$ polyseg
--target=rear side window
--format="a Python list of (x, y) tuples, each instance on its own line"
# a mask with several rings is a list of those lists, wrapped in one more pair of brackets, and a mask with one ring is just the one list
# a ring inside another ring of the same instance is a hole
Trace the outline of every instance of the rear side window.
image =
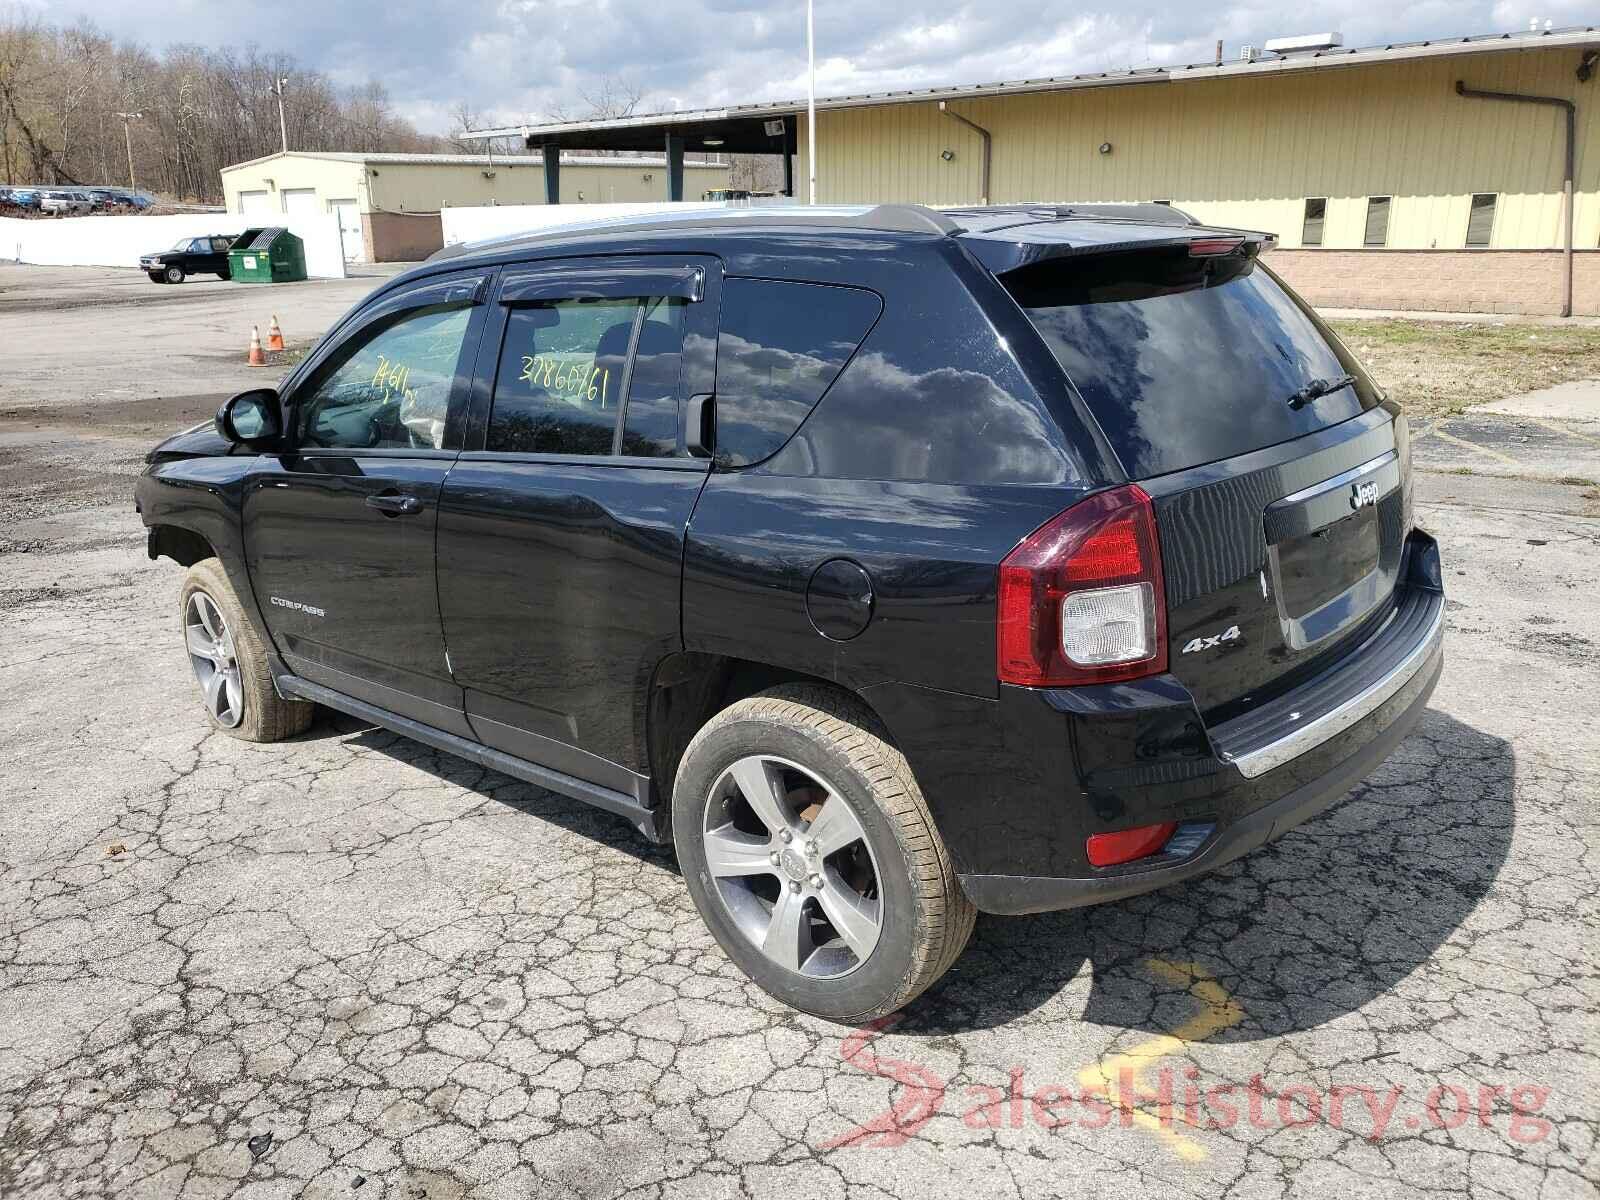
[(789, 440), (860, 344), (881, 312), (881, 302), (874, 292), (849, 287), (731, 277), (724, 282), (717, 356), (716, 445), (718, 461), (733, 466), (749, 465), (769, 457)]
[(679, 392), (686, 305), (683, 299), (658, 297), (560, 300), (513, 308), (508, 317), (494, 390), (486, 447), (488, 451), (602, 456), (671, 457), (678, 452)]
[[(1146, 478), (1239, 455), (1296, 438), (1358, 415), (1378, 403), (1376, 391), (1357, 364), (1326, 333), (1318, 321), (1252, 256), (1191, 257), (1186, 246), (1037, 264), (1003, 278), (1099, 422), (1131, 479)], [(1348, 374), (1356, 382), (1312, 398), (1314, 380), (1332, 385)]]

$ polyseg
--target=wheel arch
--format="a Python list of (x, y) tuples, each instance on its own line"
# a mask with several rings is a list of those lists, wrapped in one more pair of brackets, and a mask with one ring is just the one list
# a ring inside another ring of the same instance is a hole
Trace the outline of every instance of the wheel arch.
[(645, 740), (657, 804), (669, 805), (679, 762), (692, 737), (715, 715), (738, 701), (785, 684), (802, 683), (827, 689), (866, 711), (879, 727), (877, 731), (886, 741), (894, 742), (880, 714), (861, 693), (833, 680), (769, 663), (706, 652), (689, 651), (672, 654), (658, 663), (651, 680), (645, 707)]
[(188, 567), (206, 558), (218, 556), (216, 550), (207, 538), (194, 530), (175, 525), (157, 524), (148, 529), (147, 550), (148, 557), (153, 560), (163, 557), (169, 558), (181, 566)]

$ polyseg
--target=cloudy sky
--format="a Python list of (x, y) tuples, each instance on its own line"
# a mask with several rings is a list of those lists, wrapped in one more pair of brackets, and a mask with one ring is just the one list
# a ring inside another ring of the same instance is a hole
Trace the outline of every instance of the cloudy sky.
[[(558, 105), (581, 115), (583, 91), (593, 93), (607, 75), (628, 80), (644, 93), (644, 110), (687, 108), (805, 94), (804, 0), (318, 0), (11, 0), (55, 23), (70, 22), (79, 12), (109, 32), (158, 48), (177, 41), (219, 45), (252, 39), (264, 50), (281, 50), (349, 85), (375, 77), (386, 84), (398, 110), (426, 131), (447, 132), (454, 106), (463, 100), (488, 121), (511, 123), (546, 114)], [(1338, 29), (1348, 45), (1526, 29), (1530, 18), (1562, 25), (1593, 21), (1593, 0), (1338, 0), (1332, 3), (1171, 3), (1147, 0), (1076, 5), (1035, 0), (926, 1), (916, 6), (858, 0), (817, 0), (818, 95), (1204, 60), (1221, 37), (1230, 52), (1273, 36)]]

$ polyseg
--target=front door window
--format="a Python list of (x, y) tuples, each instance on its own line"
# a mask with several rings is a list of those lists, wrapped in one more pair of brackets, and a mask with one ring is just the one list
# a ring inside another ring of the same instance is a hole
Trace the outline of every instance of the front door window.
[(444, 449), (449, 406), (472, 310), (469, 304), (454, 304), (411, 310), (358, 342), (299, 404), (298, 431), (301, 448), (382, 449)]

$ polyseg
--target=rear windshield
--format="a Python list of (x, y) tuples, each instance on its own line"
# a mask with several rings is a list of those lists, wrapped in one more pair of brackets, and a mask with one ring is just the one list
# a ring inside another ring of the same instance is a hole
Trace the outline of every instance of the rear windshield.
[[(1192, 257), (1186, 246), (1043, 262), (1005, 275), (1003, 281), (1035, 325), (1099, 422), (1131, 479), (1140, 479), (1197, 466), (1291, 440), (1355, 416), (1378, 403), (1378, 393), (1359, 367), (1309, 312), (1251, 255)], [(1314, 395), (1348, 375), (1356, 383)]]

